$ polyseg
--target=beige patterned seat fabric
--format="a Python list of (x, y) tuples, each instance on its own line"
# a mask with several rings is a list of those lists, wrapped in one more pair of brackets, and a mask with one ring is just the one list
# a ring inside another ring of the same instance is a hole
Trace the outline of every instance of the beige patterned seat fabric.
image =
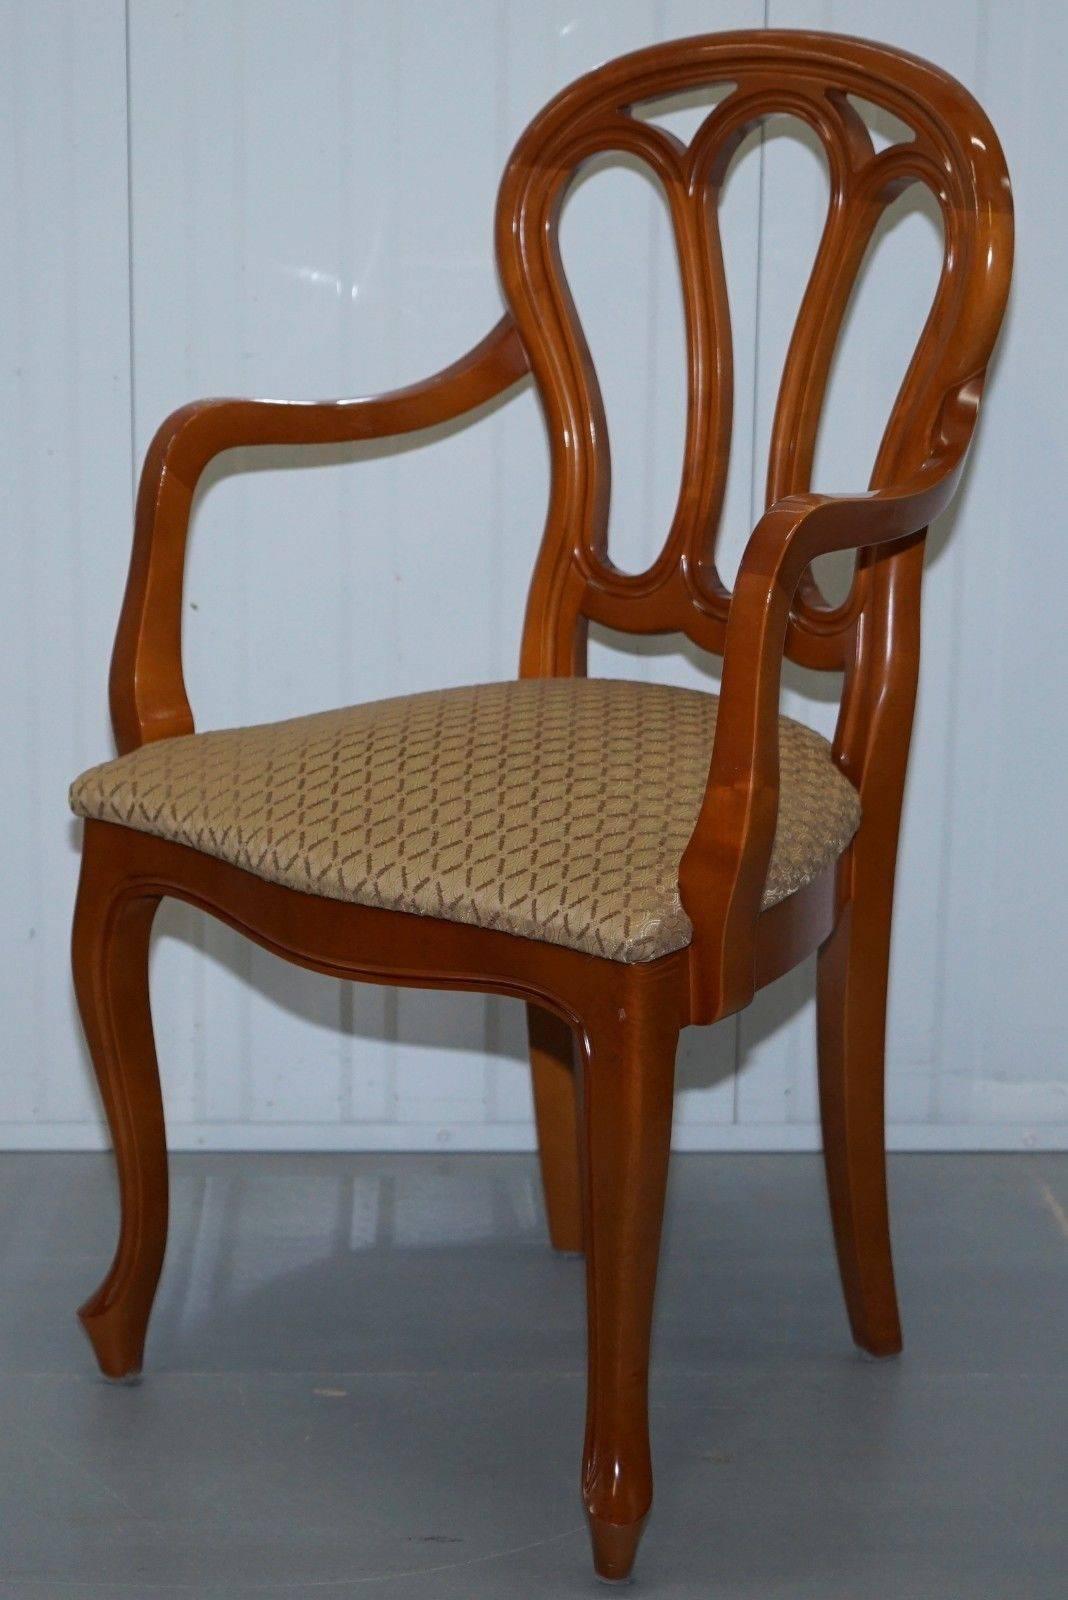
[[(74, 812), (180, 842), (271, 881), (306, 893), (497, 929), (630, 963), (650, 960), (687, 945), (692, 931), (678, 894), (678, 868), (703, 796), (717, 714), (718, 698), (694, 691), (621, 681), (547, 678), (407, 696), (267, 725), (158, 741), (85, 773), (71, 788)], [(805, 885), (844, 850), (860, 822), (858, 794), (831, 761), (828, 743), (811, 729), (781, 718), (781, 812), (763, 904), (772, 906)]]

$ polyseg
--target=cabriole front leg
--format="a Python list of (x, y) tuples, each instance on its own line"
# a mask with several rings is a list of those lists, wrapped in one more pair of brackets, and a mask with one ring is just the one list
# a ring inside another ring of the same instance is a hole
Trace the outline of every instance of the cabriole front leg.
[(103, 1374), (116, 1379), (134, 1376), (141, 1371), (146, 1330), (163, 1262), (168, 1220), (168, 1178), (163, 1110), (149, 1005), (148, 960), (150, 930), (160, 896), (139, 893), (116, 871), (118, 852), (108, 824), (87, 825), (73, 936), (74, 981), (85, 1034), (112, 1137), (118, 1170), (121, 1212), (120, 1236), (114, 1259), (103, 1283), (78, 1311)]
[(611, 1006), (585, 1027), (582, 1107), (584, 1234), (587, 1262), (588, 1330), (588, 1392), (582, 1491), (590, 1526), (596, 1570), (603, 1579), (624, 1579), (630, 1572), (652, 1496), (647, 1393), (650, 1335), (671, 1132), (677, 1021), (652, 1004)]

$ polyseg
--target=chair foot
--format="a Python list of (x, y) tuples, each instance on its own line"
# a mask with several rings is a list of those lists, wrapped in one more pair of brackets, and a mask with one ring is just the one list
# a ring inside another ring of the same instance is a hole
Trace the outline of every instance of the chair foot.
[(604, 1582), (619, 1583), (629, 1580), (646, 1519), (644, 1517), (633, 1523), (624, 1525), (614, 1524), (589, 1516), (589, 1523), (596, 1576)]
[(109, 1380), (118, 1383), (135, 1383), (141, 1379), (146, 1319), (137, 1313), (132, 1318), (128, 1309), (118, 1304), (103, 1305), (104, 1286), (77, 1311), (78, 1319), (89, 1340), (102, 1375)]

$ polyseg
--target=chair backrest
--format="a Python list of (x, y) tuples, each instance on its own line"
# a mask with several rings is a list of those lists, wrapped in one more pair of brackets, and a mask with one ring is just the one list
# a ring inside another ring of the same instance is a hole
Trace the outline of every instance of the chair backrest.
[[(786, 356), (771, 435), (766, 500), (809, 489), (820, 412), (838, 333), (865, 251), (884, 208), (913, 181), (927, 185), (938, 201), (946, 233), (943, 266), (931, 310), (888, 420), (870, 480), (873, 489), (901, 483), (946, 446), (946, 420), (952, 410), (974, 409), (1004, 308), (1011, 262), (1011, 200), (1004, 160), (991, 124), (966, 89), (938, 69), (898, 50), (839, 36), (788, 31), (714, 34), (660, 45), (610, 62), (565, 89), (536, 117), (517, 143), (502, 180), (497, 211), (497, 250), (503, 285), (538, 382), (549, 425), (552, 475), (549, 511), (526, 614), (522, 671), (556, 676), (584, 670), (587, 621), (637, 633), (683, 632), (706, 649), (722, 653), (730, 596), (715, 567), (715, 547), (727, 469), (732, 421), (732, 334), (717, 219), (719, 192), (732, 155), (751, 127), (768, 114), (791, 113), (813, 127), (827, 153), (830, 183), (829, 211)], [(597, 378), (561, 263), (558, 236), (561, 202), (582, 164), (605, 150), (623, 152), (646, 163), (666, 193), (679, 259), (688, 348), (687, 425), (677, 509), (658, 558), (635, 576), (615, 568), (606, 550), (611, 461)], [(852, 664), (861, 616), (891, 579), (876, 555), (861, 561), (849, 597), (830, 607), (809, 574), (796, 595), (786, 654), (808, 666), (839, 670)], [(715, 85), (731, 85), (688, 145), (635, 113), (644, 103)], [(914, 137), (877, 152), (850, 95), (887, 109), (910, 128)], [(899, 617), (894, 625), (914, 635), (917, 620)], [(918, 582), (909, 601), (918, 610)]]

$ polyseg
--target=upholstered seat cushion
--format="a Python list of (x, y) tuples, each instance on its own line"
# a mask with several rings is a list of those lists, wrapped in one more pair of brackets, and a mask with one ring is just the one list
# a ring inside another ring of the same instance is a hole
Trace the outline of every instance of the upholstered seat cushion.
[[(85, 773), (71, 788), (73, 811), (177, 841), (273, 882), (307, 893), (503, 930), (629, 963), (653, 959), (688, 944), (692, 930), (678, 896), (678, 868), (702, 800), (716, 720), (718, 698), (695, 691), (621, 681), (545, 679), (503, 683), (403, 697), (266, 725), (157, 741)], [(812, 730), (784, 717), (780, 723), (781, 787), (778, 828), (764, 899), (767, 908), (799, 889), (842, 853), (860, 822), (858, 794), (833, 764), (827, 742)]]

